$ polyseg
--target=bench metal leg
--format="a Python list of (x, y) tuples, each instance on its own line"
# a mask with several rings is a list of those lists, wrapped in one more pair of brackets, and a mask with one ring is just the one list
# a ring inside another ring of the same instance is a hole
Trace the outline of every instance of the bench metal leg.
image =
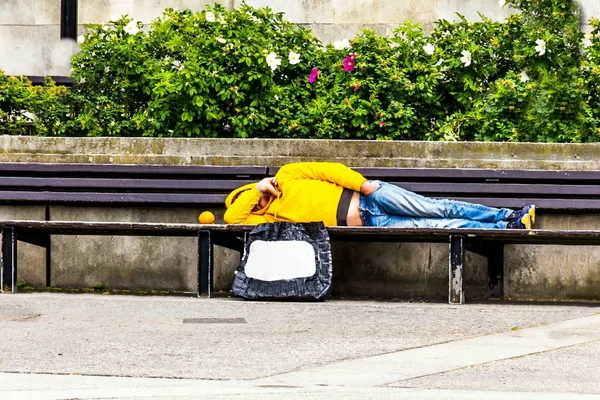
[(197, 296), (205, 294), (210, 298), (212, 294), (213, 272), (213, 263), (214, 259), (212, 238), (210, 230), (199, 230), (198, 235), (198, 258), (197, 281)]
[(464, 266), (464, 237), (460, 236), (450, 235), (449, 252), (449, 303), (453, 303), (464, 304), (463, 276)]
[(488, 281), (489, 295), (490, 299), (502, 300), (504, 296), (504, 244), (499, 243), (488, 244), (487, 258), (488, 262)]
[(2, 229), (2, 272), (0, 275), (1, 279), (0, 288), (3, 292), (9, 292), (16, 293), (17, 289), (17, 243), (14, 228), (10, 227), (6, 227)]
[[(50, 234), (48, 234), (44, 244), (45, 244), (46, 266), (46, 287), (51, 287), (51, 238)], [(50, 208), (49, 204), (45, 204), (45, 220), (50, 222), (51, 218), (50, 213)]]

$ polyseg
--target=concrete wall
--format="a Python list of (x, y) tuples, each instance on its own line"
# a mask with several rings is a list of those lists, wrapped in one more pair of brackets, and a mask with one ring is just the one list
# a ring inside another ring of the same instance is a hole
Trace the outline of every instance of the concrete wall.
[[(479, 20), (478, 11), (495, 20), (501, 20), (511, 13), (509, 7), (499, 8), (498, 0), (286, 0), (246, 0), (252, 6), (268, 6), (277, 11), (285, 12), (289, 19), (312, 29), (321, 40), (327, 43), (354, 36), (363, 28), (373, 29), (380, 34), (390, 34), (396, 26), (407, 20), (418, 22), (428, 30), (432, 29), (434, 21), (441, 18), (455, 20), (457, 11), (472, 20)], [(71, 40), (60, 41), (60, 2), (56, 0), (1, 0), (0, 5), (0, 68), (9, 74), (42, 75), (69, 75), (69, 59), (78, 46)], [(147, 24), (168, 7), (198, 11), (215, 1), (207, 0), (79, 0), (79, 24), (108, 22), (114, 16), (127, 14)], [(598, 0), (580, 0), (586, 22), (591, 15), (600, 15)], [(219, 0), (225, 7), (236, 7), (242, 0)]]
[[(378, 142), (326, 140), (227, 139), (71, 138), (51, 138), (0, 136), (0, 162), (52, 162), (199, 165), (279, 165), (294, 161), (339, 161), (351, 166), (419, 167), (600, 170), (600, 145), (486, 143)], [(102, 284), (117, 288), (159, 289), (193, 291), (196, 266), (195, 243), (193, 239), (74, 237), (56, 237), (52, 240), (54, 284), (58, 286), (92, 286)], [(387, 298), (443, 300), (447, 297), (447, 246), (439, 244), (389, 243), (334, 243), (334, 294), (348, 296), (362, 295)], [(595, 247), (515, 246), (506, 246), (506, 296), (513, 299), (564, 300), (600, 300), (600, 249)], [(201, 208), (173, 209), (51, 207), (51, 218), (56, 220), (134, 221), (141, 222), (195, 222)], [(39, 285), (44, 285), (44, 251), (20, 244), (18, 256), (20, 261), (20, 279)], [(548, 215), (539, 209), (537, 228), (598, 229), (600, 217), (581, 215)], [(486, 261), (480, 256), (467, 254), (466, 293), (468, 299), (485, 298), (487, 279)], [(216, 255), (216, 288), (228, 293), (234, 270), (239, 260), (235, 252), (219, 249)], [(0, 206), (0, 217), (6, 219), (43, 219), (43, 208), (36, 206)], [(217, 222), (222, 222), (223, 209), (216, 209)]]

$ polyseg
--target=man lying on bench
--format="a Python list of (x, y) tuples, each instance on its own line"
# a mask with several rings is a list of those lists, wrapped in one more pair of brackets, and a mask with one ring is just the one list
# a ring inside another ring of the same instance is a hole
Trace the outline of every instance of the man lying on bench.
[(229, 224), (255, 224), (278, 221), (297, 222), (323, 221), (327, 226), (353, 226), (445, 228), (487, 228), (530, 229), (535, 219), (535, 205), (529, 205), (517, 211), (446, 199), (435, 199), (423, 196), (382, 181), (369, 181), (359, 173), (339, 163), (314, 162), (288, 164), (279, 169), (275, 177), (266, 178), (257, 183), (245, 185), (231, 192), (226, 199), (227, 210), (223, 220)]

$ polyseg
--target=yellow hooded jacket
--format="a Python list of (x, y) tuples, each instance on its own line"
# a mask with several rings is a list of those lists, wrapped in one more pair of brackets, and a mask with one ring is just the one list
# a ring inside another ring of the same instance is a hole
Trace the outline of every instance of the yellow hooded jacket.
[[(339, 163), (315, 162), (306, 162), (288, 164), (282, 167), (276, 175), (280, 197), (272, 199), (264, 208), (253, 212), (252, 210), (258, 202), (262, 194), (256, 187), (256, 184), (250, 184), (237, 189), (230, 193), (226, 200), (227, 211), (223, 217), (226, 224), (256, 224), (268, 222), (306, 222), (323, 221), (326, 226), (337, 226), (336, 214), (343, 188), (359, 192), (361, 186), (366, 180), (361, 174)], [(232, 201), (238, 192), (240, 194), (232, 205)]]

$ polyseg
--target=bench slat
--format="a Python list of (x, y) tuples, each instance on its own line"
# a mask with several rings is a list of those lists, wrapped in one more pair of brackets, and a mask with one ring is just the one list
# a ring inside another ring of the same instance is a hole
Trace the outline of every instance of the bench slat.
[(136, 179), (124, 178), (111, 179), (105, 178), (78, 178), (6, 177), (0, 176), (0, 188), (38, 188), (42, 189), (46, 188), (51, 189), (87, 189), (88, 191), (98, 189), (110, 190), (119, 189), (162, 190), (169, 190), (220, 191), (229, 191), (246, 184), (256, 182), (256, 180), (225, 180), (175, 179), (152, 179), (140, 178)]
[(113, 193), (91, 192), (43, 192), (21, 191), (0, 191), (0, 202), (43, 203), (49, 202), (58, 203), (118, 204), (122, 205), (133, 204), (141, 204), (190, 205), (207, 204), (223, 206), (226, 194), (154, 193)]
[(184, 166), (162, 165), (125, 165), (103, 164), (57, 164), (35, 163), (0, 163), (0, 174), (7, 172), (12, 176), (16, 173), (29, 174), (29, 176), (42, 176), (68, 174), (74, 174), (78, 176), (85, 174), (111, 174), (154, 175), (167, 175), (171, 176), (190, 175), (199, 175), (204, 177), (217, 176), (221, 178), (231, 177), (231, 178), (262, 177), (266, 176), (267, 167), (261, 166), (202, 166), (188, 165)]
[(595, 200), (591, 199), (569, 199), (529, 198), (500, 198), (460, 197), (453, 197), (453, 199), (472, 203), (481, 204), (492, 207), (501, 207), (519, 209), (531, 204), (535, 204), (538, 210), (549, 211), (567, 211), (571, 212), (576, 211), (591, 211), (596, 212), (600, 210), (600, 199)]
[(447, 179), (469, 180), (478, 179), (497, 179), (501, 180), (538, 181), (546, 180), (557, 181), (569, 181), (573, 180), (592, 181), (600, 182), (600, 171), (576, 171), (554, 170), (549, 171), (543, 170), (509, 170), (487, 169), (445, 169), (413, 168), (356, 168), (357, 171), (361, 173), (366, 177), (371, 179), (392, 180), (395, 178), (413, 178), (421, 180), (426, 180), (430, 179), (434, 180), (447, 181)]
[[(591, 181), (590, 183), (600, 184), (600, 171), (577, 171), (555, 170), (511, 170), (489, 169), (464, 169), (442, 168), (352, 168), (363, 175), (368, 179), (376, 179), (388, 181), (405, 179), (409, 180), (426, 181), (438, 181), (444, 183), (449, 183), (450, 181), (491, 180), (514, 181), (533, 181), (534, 183), (538, 181)], [(268, 167), (268, 176), (276, 174), (280, 167)]]
[(499, 194), (506, 196), (539, 196), (584, 197), (591, 198), (596, 196), (600, 196), (600, 185), (575, 185), (569, 184), (565, 185), (545, 184), (517, 184), (495, 183), (457, 183), (447, 184), (424, 182), (389, 182), (405, 189), (419, 193), (436, 194), (452, 193), (479, 194), (483, 196)]

